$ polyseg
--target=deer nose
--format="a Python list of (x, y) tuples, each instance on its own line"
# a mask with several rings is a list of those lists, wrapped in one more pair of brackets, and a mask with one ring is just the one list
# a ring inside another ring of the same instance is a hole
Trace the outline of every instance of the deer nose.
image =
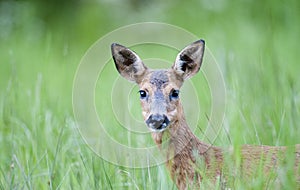
[(169, 120), (166, 115), (155, 114), (151, 114), (153, 115), (150, 115), (148, 119), (146, 121), (146, 125), (147, 123), (148, 127), (154, 131), (162, 131), (168, 126), (170, 121)]

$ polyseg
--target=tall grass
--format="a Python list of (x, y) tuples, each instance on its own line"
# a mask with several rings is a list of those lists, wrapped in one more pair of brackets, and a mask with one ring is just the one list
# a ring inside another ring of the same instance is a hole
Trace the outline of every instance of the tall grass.
[[(72, 111), (72, 82), (79, 62), (84, 53), (93, 42), (108, 32), (120, 26), (143, 21), (160, 21), (180, 26), (205, 39), (209, 48), (216, 57), (225, 79), (227, 94), (226, 113), (222, 131), (215, 145), (234, 146), (249, 144), (286, 145), (290, 146), (299, 143), (300, 93), (298, 39), (300, 34), (298, 1), (283, 2), (270, 0), (262, 2), (249, 1), (242, 3), (231, 1), (220, 1), (214, 3), (207, 1), (192, 1), (188, 2), (170, 1), (148, 3), (144, 1), (81, 2), (75, 1), (61, 5), (66, 9), (58, 12), (53, 3), (49, 5), (35, 1), (0, 1), (0, 8), (0, 164), (0, 189), (176, 189), (163, 165), (141, 169), (135, 169), (114, 165), (100, 158), (90, 150), (78, 133)], [(236, 189), (260, 189), (264, 186), (260, 182), (263, 176), (259, 175), (251, 181), (236, 180), (234, 184)], [(283, 179), (283, 189), (295, 189), (296, 185), (292, 178), (291, 166), (289, 165), (278, 173)], [(291, 152), (287, 156), (288, 164), (294, 160)], [(195, 131), (199, 136), (203, 135), (200, 130)], [(107, 119), (114, 119), (112, 115), (108, 115)], [(205, 112), (200, 119), (205, 120)], [(273, 189), (272, 183), (268, 189)]]

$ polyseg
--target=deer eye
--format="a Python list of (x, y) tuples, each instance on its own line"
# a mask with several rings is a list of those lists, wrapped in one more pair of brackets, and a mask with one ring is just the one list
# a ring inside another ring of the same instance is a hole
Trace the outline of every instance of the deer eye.
[(179, 95), (179, 90), (172, 90), (170, 94), (170, 99), (178, 99)]
[(143, 99), (147, 97), (147, 92), (145, 90), (141, 90), (139, 91), (140, 95), (140, 98)]

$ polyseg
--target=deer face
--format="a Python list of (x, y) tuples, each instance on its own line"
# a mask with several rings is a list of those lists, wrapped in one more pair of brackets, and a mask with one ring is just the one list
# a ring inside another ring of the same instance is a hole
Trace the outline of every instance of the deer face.
[(180, 88), (185, 80), (196, 74), (199, 70), (201, 65), (204, 51), (204, 40), (199, 40), (186, 47), (178, 54), (174, 64), (170, 69), (153, 70), (147, 68), (137, 54), (124, 46), (116, 44), (112, 44), (111, 48), (113, 57), (117, 70), (122, 76), (130, 81), (136, 82), (139, 86), (140, 99), (142, 107), (142, 112), (145, 122), (150, 130), (154, 132), (162, 132), (175, 122), (184, 117), (182, 107), (180, 102), (179, 93)]
[(142, 107), (142, 112), (145, 121), (150, 130), (157, 132), (162, 131), (172, 123), (178, 119), (178, 110), (177, 110), (179, 102), (179, 90), (181, 86), (182, 82), (179, 78), (175, 84), (173, 78), (177, 77), (173, 70), (169, 69), (170, 70), (153, 70), (148, 72), (146, 77), (142, 81), (139, 85), (140, 89), (140, 99)]

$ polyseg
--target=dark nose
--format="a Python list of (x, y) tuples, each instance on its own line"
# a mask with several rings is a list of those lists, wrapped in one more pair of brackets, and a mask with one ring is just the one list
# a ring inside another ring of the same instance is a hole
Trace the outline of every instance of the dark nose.
[(146, 122), (147, 125), (152, 129), (156, 130), (160, 130), (164, 129), (168, 126), (169, 122), (169, 120), (166, 115), (155, 114), (153, 115), (154, 114), (150, 115)]

